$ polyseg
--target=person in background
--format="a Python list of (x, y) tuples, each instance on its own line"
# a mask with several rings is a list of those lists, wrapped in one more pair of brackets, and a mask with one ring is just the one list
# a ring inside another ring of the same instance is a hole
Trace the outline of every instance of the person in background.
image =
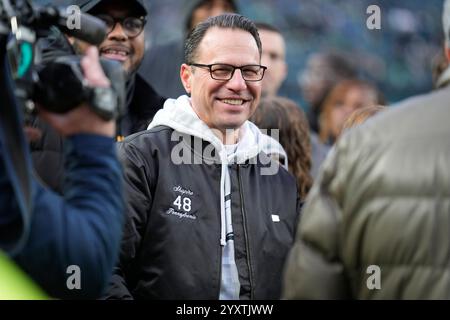
[[(448, 265), (450, 258), (449, 205), (450, 183), (450, 127), (448, 123), (450, 92), (450, 69), (446, 68), (440, 79), (440, 89), (404, 101), (381, 113), (363, 125), (352, 129), (340, 138), (324, 163), (319, 179), (315, 182), (304, 207), (295, 242), (285, 269), (283, 296), (289, 299), (450, 299), (450, 275)], [(446, 57), (450, 60), (450, 1), (446, 0), (444, 4), (443, 17)]]
[(308, 104), (308, 118), (311, 131), (318, 134), (320, 130), (320, 126), (319, 119), (323, 109), (323, 103), (329, 92), (337, 83), (345, 79), (354, 79), (357, 75), (357, 71), (346, 55), (339, 53), (330, 52), (324, 53), (320, 52), (311, 54), (308, 58), (305, 69), (298, 74), (298, 80), (303, 98)]
[[(261, 22), (257, 22), (256, 25), (261, 38), (262, 46), (262, 64), (268, 67), (265, 77), (262, 84), (262, 96), (276, 96), (288, 73), (288, 65), (286, 61), (286, 46), (284, 38), (281, 32), (275, 27), (269, 24)], [(317, 135), (313, 132), (307, 136), (310, 137), (312, 149), (310, 153), (312, 155), (310, 169), (310, 173), (314, 178), (317, 174), (320, 166), (329, 150), (328, 146), (321, 143)]]
[(276, 96), (280, 87), (287, 76), (288, 68), (286, 61), (286, 47), (284, 38), (280, 31), (273, 26), (266, 23), (258, 22), (256, 23), (262, 44), (262, 64), (268, 67), (262, 83), (262, 96)]
[(235, 0), (190, 0), (184, 2), (184, 10), (186, 17), (183, 31), (184, 35), (183, 39), (171, 42), (163, 45), (151, 47), (148, 54), (143, 61), (139, 73), (161, 94), (167, 97), (176, 98), (185, 93), (184, 88), (180, 79), (180, 71), (179, 66), (184, 62), (184, 44), (183, 40), (196, 25), (210, 17), (216, 16), (226, 12), (237, 13), (238, 9)]
[[(133, 0), (129, 1), (121, 0), (73, 0), (72, 4), (79, 5), (82, 11), (98, 17), (106, 23), (108, 30), (106, 38), (98, 47), (101, 58), (116, 61), (121, 64), (126, 75), (126, 112), (117, 122), (117, 130), (116, 134), (117, 140), (122, 140), (124, 136), (146, 129), (151, 120), (158, 110), (162, 107), (165, 100), (136, 72), (144, 56), (145, 40), (144, 28), (146, 21), (147, 11), (143, 0)], [(64, 138), (37, 116), (31, 124), (42, 132), (42, 136), (31, 143), (33, 161), (37, 174), (44, 183), (59, 194), (63, 194), (64, 172), (64, 159), (63, 154)], [(51, 61), (60, 56), (77, 54), (82, 55), (85, 51), (88, 44), (74, 38), (68, 38), (57, 29), (49, 36), (38, 41), (38, 50), (42, 51), (43, 63)]]
[(361, 80), (353, 79), (355, 80), (345, 80), (337, 84), (330, 92), (323, 105), (323, 110), (320, 116), (320, 129), (319, 136), (322, 143), (333, 145), (342, 132), (343, 124), (352, 112), (362, 107), (379, 105), (384, 102), (377, 90), (374, 86)]
[(269, 130), (275, 129), (279, 130), (279, 141), (287, 153), (289, 170), (296, 178), (300, 199), (304, 200), (308, 192), (312, 185), (312, 178), (310, 174), (311, 166), (311, 146), (309, 134), (309, 126), (306, 116), (299, 106), (294, 101), (281, 97), (269, 96), (261, 99), (259, 105), (250, 120), (263, 130), (268, 130), (268, 134), (270, 134)]

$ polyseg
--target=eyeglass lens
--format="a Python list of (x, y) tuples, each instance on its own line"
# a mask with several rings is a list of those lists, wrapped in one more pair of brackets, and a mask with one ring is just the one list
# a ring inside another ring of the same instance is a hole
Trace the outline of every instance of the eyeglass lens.
[(254, 65), (244, 66), (240, 68), (235, 67), (228, 65), (215, 64), (211, 66), (211, 74), (214, 79), (223, 80), (227, 80), (231, 79), (234, 73), (235, 69), (240, 69), (244, 80), (255, 81), (261, 80), (263, 76), (263, 70), (260, 66)]
[(115, 19), (108, 15), (97, 15), (98, 18), (105, 22), (107, 29), (107, 33), (110, 33), (114, 29), (117, 22), (121, 23), (123, 29), (126, 34), (130, 37), (134, 37), (138, 35), (142, 31), (144, 26), (144, 22), (142, 19), (135, 17), (128, 17), (124, 19)]

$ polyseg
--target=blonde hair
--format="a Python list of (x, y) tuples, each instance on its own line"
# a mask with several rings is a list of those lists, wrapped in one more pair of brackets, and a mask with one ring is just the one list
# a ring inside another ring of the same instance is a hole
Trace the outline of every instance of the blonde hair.
[(374, 106), (364, 107), (354, 111), (348, 118), (345, 122), (343, 126), (343, 131), (348, 129), (359, 125), (363, 123), (369, 118), (378, 113), (386, 109), (386, 107), (381, 105), (376, 105), (378, 106)]

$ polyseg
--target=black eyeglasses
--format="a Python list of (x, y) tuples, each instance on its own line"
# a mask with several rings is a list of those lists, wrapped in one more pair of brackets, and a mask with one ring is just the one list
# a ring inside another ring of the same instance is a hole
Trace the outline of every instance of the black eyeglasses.
[(205, 68), (208, 68), (212, 79), (217, 80), (226, 81), (230, 80), (233, 76), (236, 69), (241, 70), (241, 73), (244, 80), (252, 82), (260, 81), (263, 79), (265, 71), (267, 68), (266, 66), (258, 65), (246, 65), (239, 67), (227, 64), (208, 64), (210, 65), (203, 64), (191, 63), (190, 66)]
[(129, 38), (133, 38), (138, 36), (143, 30), (146, 23), (145, 17), (134, 17), (118, 18), (114, 18), (108, 15), (104, 14), (99, 14), (95, 16), (103, 21), (104, 21), (107, 27), (107, 34), (113, 31), (115, 27), (117, 22), (120, 22), (123, 29), (125, 33)]

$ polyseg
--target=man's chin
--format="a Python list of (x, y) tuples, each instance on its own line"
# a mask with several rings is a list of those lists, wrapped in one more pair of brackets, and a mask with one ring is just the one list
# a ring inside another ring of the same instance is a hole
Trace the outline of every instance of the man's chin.
[(245, 120), (239, 120), (237, 121), (228, 121), (220, 124), (220, 126), (217, 126), (217, 130), (218, 129), (221, 131), (232, 131), (239, 130), (242, 126), (244, 124)]

